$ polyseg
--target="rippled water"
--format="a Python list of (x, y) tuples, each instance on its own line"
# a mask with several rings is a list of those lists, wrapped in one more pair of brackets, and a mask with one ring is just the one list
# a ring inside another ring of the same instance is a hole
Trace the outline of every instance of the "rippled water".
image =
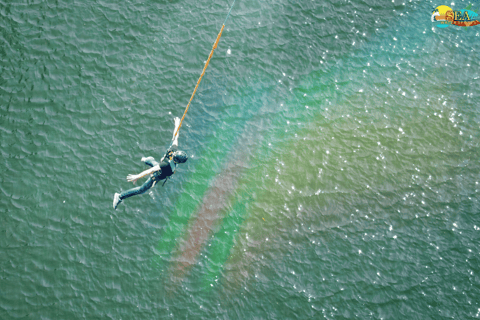
[[(237, 1), (182, 128), (179, 141), (191, 158), (164, 187), (158, 186), (146, 194), (125, 200), (116, 211), (111, 208), (113, 193), (130, 188), (125, 175), (146, 169), (139, 158), (151, 155), (159, 158), (170, 142), (174, 117), (182, 114), (232, 2), (128, 1), (41, 1), (0, 2), (0, 110), (1, 158), (0, 315), (0, 319), (102, 319), (203, 318), (240, 319), (345, 318), (376, 319), (463, 319), (480, 317), (480, 290), (479, 145), (480, 111), (479, 27), (438, 29), (430, 25), (431, 8), (445, 3), (418, 1)], [(450, 4), (462, 10), (469, 2)]]

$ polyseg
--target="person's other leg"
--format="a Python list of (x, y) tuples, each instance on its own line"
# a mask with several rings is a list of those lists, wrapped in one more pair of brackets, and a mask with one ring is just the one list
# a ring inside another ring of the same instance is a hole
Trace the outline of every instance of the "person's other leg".
[(138, 187), (133, 188), (123, 192), (120, 195), (120, 200), (122, 200), (132, 196), (145, 193), (146, 191), (152, 187), (154, 180), (150, 177), (149, 177), (146, 182), (142, 185)]
[(153, 167), (159, 164), (154, 158), (150, 156), (151, 157), (142, 157), (141, 161), (143, 162), (147, 165), (151, 167)]

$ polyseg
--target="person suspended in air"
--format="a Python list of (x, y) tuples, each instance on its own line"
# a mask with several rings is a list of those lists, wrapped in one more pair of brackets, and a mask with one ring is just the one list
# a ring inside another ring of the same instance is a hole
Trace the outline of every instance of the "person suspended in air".
[(188, 158), (186, 152), (177, 150), (178, 146), (178, 133), (175, 135), (180, 125), (180, 118), (174, 118), (175, 126), (173, 133), (172, 144), (158, 164), (153, 157), (142, 157), (141, 161), (152, 168), (150, 168), (137, 175), (128, 175), (126, 179), (130, 182), (134, 182), (145, 175), (150, 175), (145, 183), (142, 185), (123, 192), (114, 194), (113, 207), (115, 210), (121, 201), (132, 196), (145, 193), (148, 190), (156, 185), (159, 181), (168, 179), (172, 175), (175, 173), (176, 168), (179, 163), (185, 163)]

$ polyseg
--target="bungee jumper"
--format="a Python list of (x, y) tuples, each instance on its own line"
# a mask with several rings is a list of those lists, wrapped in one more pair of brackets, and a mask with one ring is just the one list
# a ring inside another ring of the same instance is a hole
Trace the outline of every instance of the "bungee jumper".
[(234, 5), (236, 0), (234, 0), (220, 31), (214, 43), (211, 51), (185, 110), (181, 120), (178, 117), (174, 118), (175, 126), (172, 142), (159, 164), (153, 157), (142, 157), (141, 161), (152, 168), (146, 170), (139, 174), (127, 176), (127, 181), (135, 183), (139, 179), (145, 176), (150, 175), (146, 182), (141, 186), (130, 189), (121, 193), (114, 193), (113, 206), (115, 210), (122, 200), (132, 196), (145, 193), (146, 191), (155, 186), (158, 181), (165, 180), (164, 184), (175, 171), (178, 164), (186, 162), (188, 158), (186, 152), (177, 150), (178, 144), (178, 134), (190, 105), (212, 57), (215, 49), (216, 49), (228, 18)]
[(174, 118), (175, 124), (175, 128), (173, 132), (172, 144), (160, 161), (160, 163), (156, 161), (153, 157), (142, 157), (141, 161), (152, 168), (147, 170), (137, 175), (127, 175), (127, 181), (135, 183), (139, 178), (150, 174), (150, 176), (145, 183), (141, 186), (130, 189), (121, 193), (114, 193), (113, 206), (115, 210), (121, 201), (132, 196), (145, 193), (148, 190), (156, 185), (158, 181), (165, 180), (164, 184), (169, 177), (175, 173), (178, 164), (187, 162), (188, 156), (184, 151), (177, 150), (178, 146), (178, 134), (176, 134), (180, 126), (180, 118)]

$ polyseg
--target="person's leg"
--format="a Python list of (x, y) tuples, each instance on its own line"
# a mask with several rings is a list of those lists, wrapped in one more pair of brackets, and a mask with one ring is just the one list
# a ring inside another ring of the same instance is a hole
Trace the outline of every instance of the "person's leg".
[(153, 167), (159, 164), (154, 158), (150, 156), (151, 157), (144, 157), (140, 160), (143, 162), (147, 165), (151, 167)]
[(150, 177), (149, 177), (146, 182), (142, 185), (138, 187), (133, 188), (123, 192), (120, 195), (120, 201), (129, 197), (136, 195), (145, 193), (146, 191), (152, 187), (154, 180)]
[(118, 205), (122, 200), (132, 196), (145, 193), (145, 192), (153, 186), (154, 182), (154, 180), (150, 176), (145, 183), (141, 186), (130, 189), (121, 193), (115, 193), (114, 196), (113, 204), (113, 208), (116, 209)]

